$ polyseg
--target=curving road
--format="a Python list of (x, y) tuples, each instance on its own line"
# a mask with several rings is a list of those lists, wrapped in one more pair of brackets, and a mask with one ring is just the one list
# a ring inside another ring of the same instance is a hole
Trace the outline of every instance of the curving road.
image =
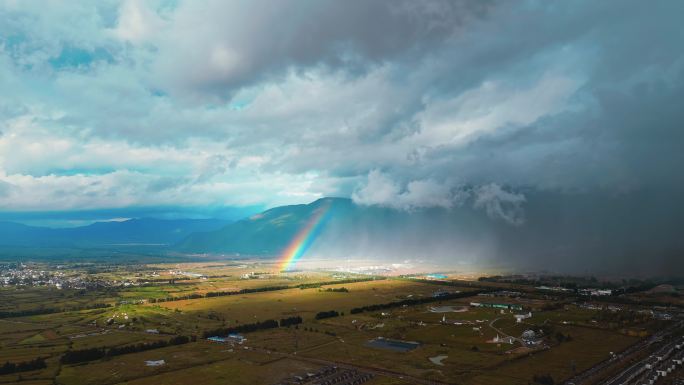
[(516, 341), (522, 343), (522, 342), (519, 338), (512, 336), (509, 335), (500, 329), (496, 328), (494, 325), (494, 323), (500, 319), (502, 318), (500, 317), (492, 320), (488, 325), (489, 327), (498, 333), (502, 335), (502, 337), (508, 337), (512, 338)]

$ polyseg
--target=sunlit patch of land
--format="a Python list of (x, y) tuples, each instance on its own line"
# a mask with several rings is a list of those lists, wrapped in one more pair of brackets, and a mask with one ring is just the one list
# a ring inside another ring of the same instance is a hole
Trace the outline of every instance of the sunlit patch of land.
[[(503, 278), (479, 279), (481, 273), (440, 266), (422, 267), (409, 261), (391, 264), (375, 261), (306, 261), (294, 271), (278, 271), (276, 262), (257, 260), (225, 260), (194, 263), (163, 263), (132, 265), (29, 265), (37, 271), (58, 272), (66, 286), (18, 284), (0, 287), (0, 363), (45, 359), (45, 368), (0, 375), (0, 383), (13, 383), (22, 378), (23, 383), (98, 384), (160, 384), (187, 383), (201, 376), (203, 383), (276, 384), (279, 380), (339, 364), (374, 374), (369, 384), (398, 384), (425, 381), (465, 384), (528, 384), (536, 374), (551, 375), (557, 382), (587, 369), (674, 322), (660, 319), (652, 309), (673, 305), (679, 287), (646, 288), (622, 297), (581, 297), (572, 293), (539, 289), (535, 281)], [(246, 341), (218, 343), (207, 340), (207, 334), (274, 320), (276, 327), (240, 332)], [(64, 362), (65, 354), (92, 349), (105, 352), (137, 345), (154, 347), (76, 362)], [(378, 348), (367, 343), (378, 338), (419, 343), (417, 348), (406, 351)], [(525, 345), (521, 336), (530, 329), (538, 335), (534, 345)], [(514, 315), (529, 312), (530, 316), (517, 323)], [(166, 344), (177, 336), (188, 337), (178, 344)], [(282, 319), (298, 319), (297, 323), (283, 327)], [(487, 307), (502, 303), (511, 308)], [(433, 309), (455, 309), (459, 311), (437, 311)], [(150, 367), (145, 362), (162, 362)], [(677, 314), (675, 306), (666, 311)], [(445, 357), (434, 363), (433, 357)]]

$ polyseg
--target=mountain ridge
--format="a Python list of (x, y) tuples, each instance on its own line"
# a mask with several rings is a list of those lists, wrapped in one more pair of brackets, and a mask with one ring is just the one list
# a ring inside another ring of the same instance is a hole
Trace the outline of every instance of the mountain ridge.
[(278, 254), (291, 240), (310, 218), (313, 212), (326, 202), (330, 204), (329, 210), (339, 211), (354, 204), (351, 199), (336, 197), (324, 197), (307, 204), (288, 205), (275, 207), (235, 222), (228, 224), (222, 228), (211, 232), (190, 234), (182, 241), (175, 245), (176, 249), (187, 252), (223, 252), (268, 255)]
[(114, 244), (136, 243), (147, 244), (173, 244), (191, 233), (201, 231), (207, 231), (224, 226), (230, 221), (215, 219), (168, 219), (146, 218), (134, 218), (129, 220), (119, 221), (103, 221), (71, 228), (57, 228), (28, 225), (11, 221), (0, 221), (0, 245), (7, 246), (34, 246), (93, 247)]

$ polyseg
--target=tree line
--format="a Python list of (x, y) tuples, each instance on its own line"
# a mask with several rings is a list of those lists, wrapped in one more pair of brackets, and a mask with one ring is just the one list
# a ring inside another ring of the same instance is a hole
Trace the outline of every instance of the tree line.
[[(252, 293), (283, 290), (297, 288), (302, 289), (315, 288), (319, 288), (324, 285), (364, 282), (368, 281), (385, 279), (386, 278), (365, 277), (363, 278), (359, 278), (313, 283), (308, 283), (291, 286), (286, 285), (276, 286), (271, 286), (256, 288), (249, 288), (233, 291), (228, 291), (208, 292), (204, 294), (194, 293), (182, 296), (172, 296), (164, 298), (151, 298), (147, 299), (148, 303), (157, 303), (206, 298), (225, 296), (238, 295)], [(332, 289), (332, 291), (349, 291), (345, 288), (344, 290)]]
[(319, 282), (315, 283), (311, 283), (301, 284), (294, 286), (297, 288), (303, 289), (314, 288), (320, 288), (321, 286), (339, 284), (355, 283), (371, 281), (378, 280), (384, 280), (384, 277), (363, 277), (361, 278), (352, 278), (340, 280)]
[(282, 290), (292, 288), (289, 286), (267, 286), (269, 287), (253, 288), (247, 288), (236, 291), (230, 291), (208, 292), (204, 294), (195, 293), (183, 296), (179, 296), (162, 298), (152, 298), (148, 299), (148, 303), (155, 303), (170, 302), (184, 300), (206, 298), (225, 296), (237, 295), (250, 293), (272, 291)]
[(349, 312), (352, 314), (356, 314), (364, 312), (382, 310), (405, 306), (417, 305), (434, 302), (469, 297), (482, 293), (484, 291), (473, 291), (469, 292), (451, 293), (434, 297), (419, 298), (413, 299), (408, 299), (381, 304), (377, 304), (354, 308)]
[(19, 372), (31, 371), (46, 368), (47, 366), (43, 358), (36, 358), (36, 359), (29, 361), (15, 363), (9, 362), (5, 362), (5, 364), (0, 367), (0, 375), (11, 374)]
[(318, 320), (328, 318), (336, 317), (340, 315), (341, 314), (334, 310), (329, 310), (331, 311), (326, 311), (320, 312), (316, 314), (315, 319)]
[(170, 339), (124, 346), (107, 348), (103, 347), (83, 349), (79, 350), (68, 350), (61, 358), (61, 363), (66, 364), (72, 364), (91, 361), (101, 359), (107, 357), (112, 357), (120, 355), (133, 353), (162, 348), (169, 346), (180, 345), (197, 340), (194, 336), (190, 337), (186, 336), (176, 336)]
[(280, 322), (271, 319), (254, 323), (240, 325), (232, 327), (208, 330), (203, 333), (203, 338), (208, 338), (214, 336), (225, 336), (230, 334), (254, 332), (255, 331), (270, 329), (281, 327), (286, 327), (299, 324), (303, 322), (303, 319), (299, 316), (290, 317), (281, 319)]
[(330, 292), (344, 292), (346, 293), (350, 291), (347, 288), (343, 287), (339, 288), (327, 288), (324, 290), (321, 291)]
[(68, 307), (56, 308), (45, 308), (31, 309), (16, 311), (4, 311), (0, 312), (0, 318), (6, 318), (19, 317), (40, 315), (58, 313), (72, 311), (88, 310), (106, 308), (113, 306), (111, 304), (101, 303), (97, 303), (89, 305)]
[(294, 325), (301, 324), (303, 321), (302, 317), (298, 316), (293, 316), (295, 317), (291, 317), (285, 318), (280, 320), (280, 327), (286, 327)]
[[(402, 277), (403, 278), (412, 282), (417, 282), (421, 283), (441, 286), (458, 287), (468, 287), (481, 289), (489, 291), (492, 290), (492, 286), (470, 281), (446, 280), (419, 279)], [(482, 279), (477, 281), (482, 282)]]

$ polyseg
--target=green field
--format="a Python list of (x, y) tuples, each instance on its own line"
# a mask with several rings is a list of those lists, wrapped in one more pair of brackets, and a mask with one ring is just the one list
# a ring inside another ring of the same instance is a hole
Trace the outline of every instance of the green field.
[[(45, 357), (48, 368), (0, 376), (0, 383), (45, 384), (164, 384), (191, 383), (201, 376), (203, 384), (267, 384), (328, 365), (345, 365), (380, 374), (367, 384), (406, 384), (419, 379), (458, 384), (529, 384), (535, 374), (549, 374), (558, 382), (607, 358), (609, 353), (622, 350), (639, 340), (620, 333), (620, 326), (654, 328), (652, 324), (628, 324), (616, 326), (599, 317), (597, 312), (530, 292), (520, 298), (498, 298), (477, 296), (474, 288), (515, 289), (512, 285), (475, 285), (468, 282), (455, 282), (449, 286), (420, 281), (389, 279), (326, 285), (303, 289), (293, 287), (298, 285), (333, 281), (337, 276), (322, 271), (279, 274), (268, 264), (197, 264), (136, 266), (132, 269), (108, 267), (95, 274), (100, 278), (121, 281), (154, 278), (153, 284), (133, 284), (93, 291), (65, 290), (43, 287), (1, 288), (0, 295), (4, 309), (31, 309), (60, 306), (65, 308), (100, 303), (110, 304), (107, 308), (59, 311), (55, 313), (0, 319), (0, 361), (20, 362)], [(65, 352), (96, 348), (108, 349), (167, 340), (175, 335), (194, 336), (197, 342), (108, 357), (76, 364), (60, 364), (60, 358)], [(302, 324), (247, 333), (243, 345), (217, 344), (201, 339), (204, 331), (293, 316), (302, 316)], [(432, 299), (435, 291), (474, 292), (468, 297), (350, 314), (353, 308), (412, 299)], [(516, 322), (510, 310), (470, 307), (469, 302), (497, 302), (519, 303), (534, 315), (520, 324)], [(278, 290), (152, 303), (145, 300), (233, 290), (278, 287)], [(523, 348), (520, 343), (494, 342), (495, 337), (513, 336), (517, 338), (528, 329), (542, 332), (543, 348)], [(419, 342), (419, 348), (405, 352), (370, 347), (366, 343), (378, 337)], [(206, 278), (179, 279), (175, 271), (205, 274)], [(317, 312), (336, 310), (340, 316), (317, 320)], [(451, 306), (460, 312), (435, 313), (429, 310), (433, 307)], [(266, 272), (255, 279), (241, 279), (246, 271)], [(146, 366), (145, 360), (165, 360), (163, 366)], [(554, 336), (559, 334), (572, 337), (560, 342)], [(348, 291), (326, 291), (343, 287)], [(437, 364), (429, 359), (441, 356)], [(586, 349), (600, 343), (600, 348)]]

